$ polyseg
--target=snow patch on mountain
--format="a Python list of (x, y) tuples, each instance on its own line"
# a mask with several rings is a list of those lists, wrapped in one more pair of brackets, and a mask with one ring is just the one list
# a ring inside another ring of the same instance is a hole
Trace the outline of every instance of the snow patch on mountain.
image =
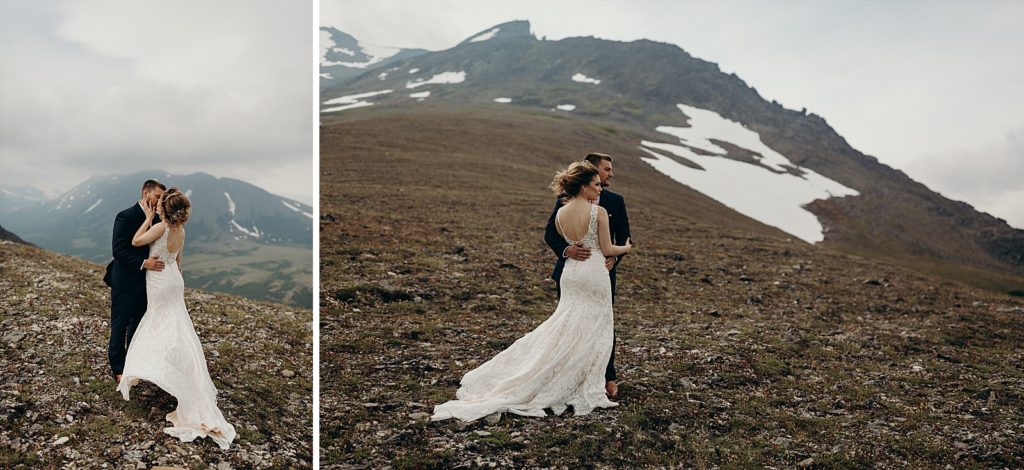
[(91, 211), (101, 204), (103, 200), (104, 199), (100, 198), (83, 212), (83, 214), (85, 214)]
[(257, 226), (253, 226), (251, 231), (240, 225), (233, 219), (229, 222), (239, 231), (249, 236), (256, 238), (260, 238), (261, 234)]
[(569, 104), (560, 104), (562, 105), (557, 105), (556, 108), (563, 111), (573, 111), (576, 107), (575, 105)]
[[(810, 243), (814, 243), (824, 240), (824, 229), (816, 216), (804, 207), (813, 201), (832, 197), (857, 196), (859, 192), (806, 168), (800, 167), (762, 142), (759, 135), (737, 122), (726, 119), (711, 111), (680, 104), (678, 108), (688, 117), (689, 127), (658, 126), (655, 130), (678, 138), (678, 144), (642, 141), (640, 148), (652, 157), (640, 157), (657, 170), (678, 182), (694, 189), (737, 211), (762, 223), (773, 226)], [(755, 153), (754, 157), (761, 166), (728, 158), (728, 151), (712, 141), (725, 142)], [(703, 169), (695, 169), (654, 150), (672, 154), (690, 161)], [(713, 154), (709, 155), (697, 153), (694, 149)]]
[(409, 96), (412, 98), (416, 98), (418, 102), (419, 101), (422, 101), (431, 95), (429, 90), (427, 91), (411, 93)]
[(233, 217), (236, 213), (236, 206), (229, 193), (228, 192), (224, 192), (224, 194), (228, 202), (228, 207), (231, 214)]
[(419, 72), (420, 69), (418, 68), (413, 68), (408, 71), (409, 74), (414, 74), (418, 72)]
[[(399, 53), (402, 49), (398, 48), (378, 46), (357, 41), (358, 51), (346, 48), (338, 47), (329, 31), (320, 30), (320, 67), (326, 67), (339, 65), (354, 68), (366, 68), (370, 66), (381, 62)], [(327, 58), (328, 53), (334, 52), (353, 57), (361, 54), (368, 59), (364, 61), (333, 61)]]
[(300, 207), (294, 204), (292, 204), (284, 200), (281, 200), (282, 204), (293, 211), (300, 213), (309, 218), (313, 220), (313, 214), (308, 212), (304, 210)]
[(361, 107), (372, 106), (372, 102), (362, 100), (368, 98), (380, 95), (392, 93), (394, 90), (389, 89), (344, 96), (336, 98), (323, 102), (324, 105), (338, 104), (339, 106), (323, 109), (320, 113), (334, 112)]
[(469, 43), (475, 42), (479, 42), (486, 41), (492, 38), (499, 32), (500, 28), (493, 28), (493, 29), (480, 34), (468, 40)]
[(601, 83), (601, 80), (588, 77), (581, 73), (577, 73), (571, 77), (572, 81), (584, 83), (589, 83), (597, 85)]
[(445, 72), (435, 75), (429, 79), (425, 80), (418, 80), (414, 82), (407, 82), (406, 87), (410, 89), (425, 85), (434, 84), (455, 84), (464, 82), (466, 74), (463, 70), (460, 72)]
[(498, 97), (500, 98), (495, 98), (493, 101), (498, 103), (507, 104), (512, 102), (512, 98), (502, 97)]

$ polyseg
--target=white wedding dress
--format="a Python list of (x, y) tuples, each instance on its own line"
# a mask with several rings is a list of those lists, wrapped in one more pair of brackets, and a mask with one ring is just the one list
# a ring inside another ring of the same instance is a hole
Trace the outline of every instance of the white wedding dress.
[(128, 349), (122, 378), (117, 388), (128, 401), (131, 387), (141, 380), (152, 382), (177, 399), (177, 409), (165, 416), (174, 425), (163, 430), (184, 442), (190, 442), (199, 437), (209, 437), (225, 451), (236, 436), (235, 428), (226, 421), (217, 404), (217, 391), (210, 377), (200, 341), (196, 333), (185, 304), (183, 279), (175, 260), (177, 253), (169, 253), (167, 246), (168, 229), (150, 246), (150, 256), (157, 255), (165, 264), (163, 271), (146, 271), (147, 310), (139, 324)]
[[(465, 375), (456, 395), (458, 399), (435, 406), (432, 421), (454, 418), (470, 422), (496, 412), (507, 412), (520, 415), (543, 417), (548, 407), (558, 416), (571, 405), (576, 415), (585, 415), (596, 409), (618, 406), (605, 396), (605, 372), (613, 345), (613, 316), (610, 279), (598, 241), (597, 224), (597, 205), (591, 208), (588, 232), (580, 242), (593, 253), (586, 261), (567, 260), (561, 278), (561, 297), (553, 314), (539, 326), (493, 358)], [(578, 243), (565, 238), (571, 244)]]

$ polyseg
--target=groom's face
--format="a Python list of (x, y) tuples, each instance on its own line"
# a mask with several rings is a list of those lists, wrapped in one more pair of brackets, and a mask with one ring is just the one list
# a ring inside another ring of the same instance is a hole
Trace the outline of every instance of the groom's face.
[(597, 167), (599, 171), (599, 176), (602, 186), (610, 186), (611, 180), (614, 176), (613, 174), (612, 165), (611, 161), (605, 160), (601, 160)]
[(151, 206), (156, 204), (162, 196), (164, 191), (158, 187), (155, 187), (144, 194), (144, 197), (148, 202)]

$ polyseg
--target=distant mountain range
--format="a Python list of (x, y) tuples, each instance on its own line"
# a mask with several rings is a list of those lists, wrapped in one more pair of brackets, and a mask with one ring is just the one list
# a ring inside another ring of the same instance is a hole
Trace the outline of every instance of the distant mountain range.
[[(855, 149), (821, 117), (806, 110), (792, 110), (768, 100), (734, 74), (723, 73), (716, 64), (692, 56), (677, 46), (645, 40), (621, 42), (584, 37), (550, 41), (536, 39), (527, 21), (514, 21), (485, 29), (452, 48), (386, 61), (366, 62), (364, 67), (321, 89), (321, 120), (356, 120), (401, 110), (412, 115), (422, 112), (540, 113), (587, 122), (627, 139), (636, 152), (623, 156), (642, 162), (667, 177), (736, 212), (799, 239), (849, 253), (889, 261), (951, 279), (1002, 290), (1019, 284), (1024, 276), (1024, 232), (965, 203), (947, 199), (904, 174)], [(498, 132), (517, 132), (513, 129), (494, 129)]]
[(312, 208), (307, 204), (275, 195), (243, 181), (200, 173), (175, 176), (159, 169), (124, 175), (97, 176), (89, 179), (54, 199), (40, 201), (34, 197), (43, 193), (24, 188), (17, 192), (4, 193), (0, 203), (0, 222), (23, 238), (41, 247), (101, 263), (111, 259), (111, 231), (115, 214), (138, 202), (142, 182), (153, 177), (170, 187), (177, 186), (191, 198), (193, 209), (187, 228), (188, 239), (183, 271), (188, 286), (239, 294), (255, 298), (310, 306), (312, 302)]

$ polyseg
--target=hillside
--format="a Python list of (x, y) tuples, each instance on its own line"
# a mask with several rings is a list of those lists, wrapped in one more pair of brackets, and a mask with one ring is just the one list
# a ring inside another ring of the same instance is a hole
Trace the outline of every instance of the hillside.
[(185, 279), (187, 287), (231, 293), (257, 299), (308, 307), (312, 306), (312, 207), (297, 201), (272, 194), (249, 183), (229, 178), (218, 178), (205, 173), (173, 175), (156, 169), (124, 175), (109, 175), (92, 177), (52, 200), (23, 204), (16, 210), (0, 211), (0, 222), (41, 247), (100, 263), (107, 263), (111, 257), (110, 239), (112, 224), (116, 214), (138, 200), (140, 183), (154, 177), (169, 186), (177, 186), (192, 198), (193, 210), (187, 228), (189, 240), (186, 252), (191, 264)]
[(25, 244), (27, 243), (15, 234), (7, 230), (0, 226), (0, 242), (4, 241), (8, 241), (21, 244)]
[(717, 64), (694, 57), (678, 46), (645, 40), (621, 42), (585, 37), (546, 42), (531, 35), (529, 22), (517, 21), (491, 27), (450, 49), (393, 62), (385, 75), (369, 71), (322, 91), (322, 117), (373, 114), (385, 108), (399, 108), (410, 112), (436, 105), (455, 112), (484, 106), (499, 112), (539, 112), (587, 122), (617, 135), (621, 152), (677, 180), (676, 192), (695, 190), (719, 204), (791, 236), (851, 254), (883, 260), (951, 280), (1003, 292), (1024, 289), (1024, 232), (963, 202), (950, 200), (856, 149), (820, 116), (803, 110), (790, 110), (763, 98), (754, 87), (733, 74), (723, 73)]
[(211, 376), (219, 391), (218, 403), (228, 421), (235, 426), (239, 434), (229, 451), (221, 451), (209, 438), (185, 444), (163, 433), (165, 414), (174, 409), (175, 399), (146, 381), (133, 390), (132, 401), (123, 401), (110, 377), (106, 354), (109, 334), (109, 289), (102, 284), (103, 266), (38, 248), (0, 241), (0, 353), (3, 357), (0, 394), (0, 468), (75, 468), (176, 466), (186, 468), (310, 468), (312, 460), (312, 356), (311, 311), (188, 289), (185, 300), (204, 348)]
[[(1024, 300), (951, 282), (890, 263), (800, 241), (679, 184), (638, 158), (637, 143), (653, 134), (542, 109), (512, 108), (496, 103), (457, 107), (428, 99), (414, 107), (372, 106), (350, 113), (324, 115), (321, 136), (321, 461), (324, 468), (583, 467), (608, 468), (666, 467), (729, 468), (814, 466), (856, 468), (1010, 468), (1024, 465), (1024, 357), (1022, 353)], [(554, 259), (541, 238), (554, 199), (546, 188), (555, 170), (592, 150), (616, 154), (614, 189), (625, 197), (638, 250), (621, 263), (616, 316), (621, 406), (580, 418), (570, 414), (542, 419), (505, 416), (496, 421), (428, 423), (433, 405), (453, 398), (461, 376), (542, 322), (555, 309), (554, 287), (547, 279)], [(989, 274), (1010, 284), (1020, 278)]]

